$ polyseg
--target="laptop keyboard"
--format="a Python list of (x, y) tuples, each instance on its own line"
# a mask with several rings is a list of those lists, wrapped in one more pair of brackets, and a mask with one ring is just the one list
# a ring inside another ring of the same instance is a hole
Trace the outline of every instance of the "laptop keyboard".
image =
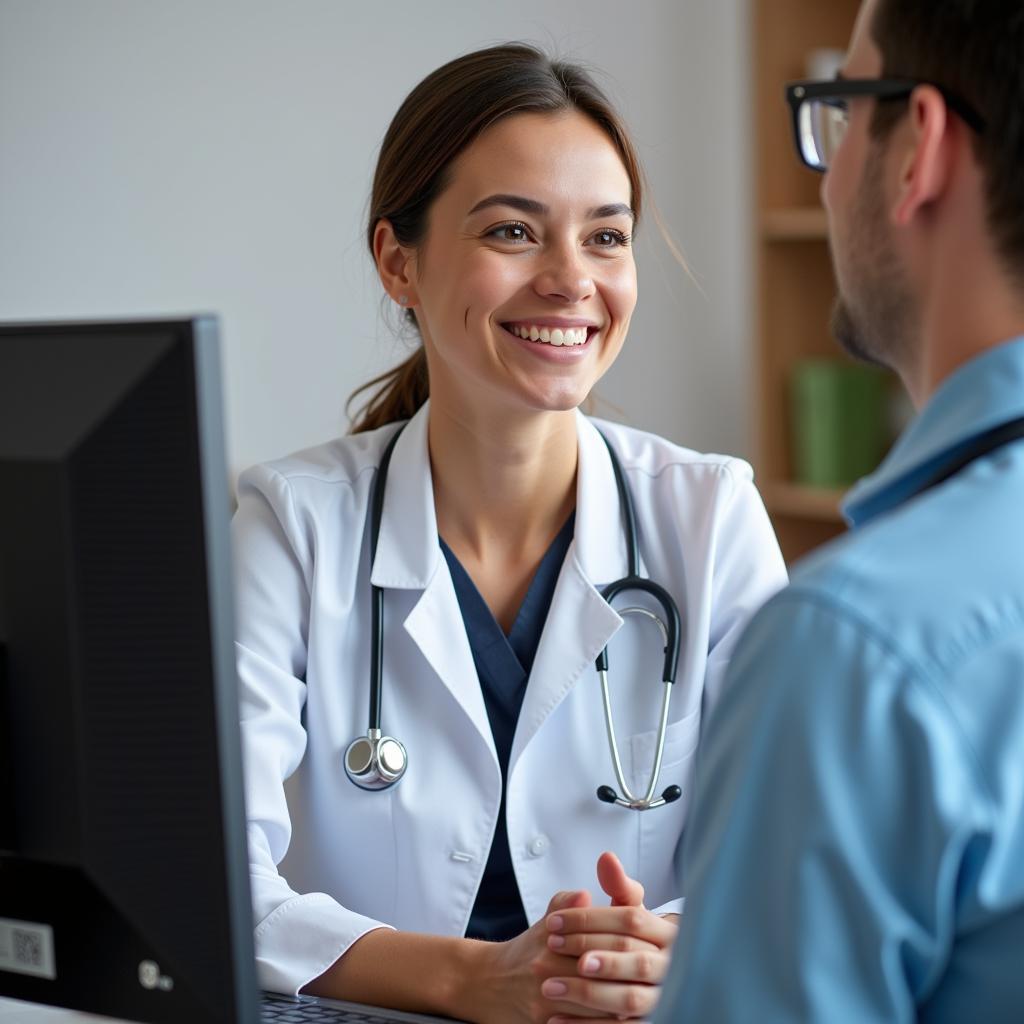
[(261, 1024), (400, 1024), (411, 1019), (408, 1015), (393, 1016), (386, 1010), (368, 1007), (356, 1009), (351, 1009), (341, 1006), (305, 1000), (298, 1001), (262, 992), (260, 1012)]

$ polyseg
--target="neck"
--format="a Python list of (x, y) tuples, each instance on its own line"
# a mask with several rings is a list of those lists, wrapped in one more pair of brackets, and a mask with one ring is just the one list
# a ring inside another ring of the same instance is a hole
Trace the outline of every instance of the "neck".
[(1011, 275), (1005, 258), (996, 250), (990, 226), (982, 172), (973, 160), (964, 161), (942, 204), (921, 220), (920, 230), (910, 239), (907, 253), (915, 282), (916, 344), (910, 344), (905, 365), (898, 368), (913, 402), (920, 409), (954, 371), (988, 350), (1024, 333), (1024, 295), (1019, 274)]
[(922, 407), (949, 376), (966, 363), (988, 350), (1013, 338), (1024, 335), (1024, 294), (1008, 284), (1003, 274), (984, 261), (959, 258), (949, 262), (944, 273), (938, 275), (923, 305), (918, 356), (915, 366), (902, 376), (915, 406)]
[(457, 553), (471, 555), (481, 561), (532, 558), (545, 550), (574, 507), (577, 454), (575, 411), (543, 412), (506, 420), (497, 415), (475, 418), (464, 414), (453, 415), (431, 402), (428, 435), (436, 514), (440, 534)]

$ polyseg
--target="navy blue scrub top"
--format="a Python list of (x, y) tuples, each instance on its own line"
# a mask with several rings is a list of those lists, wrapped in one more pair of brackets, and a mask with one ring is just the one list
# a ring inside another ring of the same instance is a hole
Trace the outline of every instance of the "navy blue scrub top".
[(575, 514), (572, 513), (542, 559), (507, 638), (470, 577), (446, 543), (439, 538), (451, 574), (482, 690), (502, 777), (502, 793), (497, 824), (485, 870), (465, 936), (492, 941), (505, 941), (529, 928), (512, 865), (505, 816), (505, 787), (512, 742), (528, 679), (556, 585), (557, 579), (573, 536)]

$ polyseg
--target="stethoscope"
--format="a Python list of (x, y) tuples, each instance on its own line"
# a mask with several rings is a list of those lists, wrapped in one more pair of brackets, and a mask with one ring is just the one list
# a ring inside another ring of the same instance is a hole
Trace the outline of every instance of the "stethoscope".
[[(625, 780), (615, 734), (608, 682), (608, 654), (606, 646), (595, 662), (600, 681), (606, 730), (616, 777), (623, 796), (607, 784), (598, 788), (597, 796), (601, 801), (635, 810), (654, 809), (679, 799), (682, 791), (678, 785), (671, 785), (655, 798), (664, 752), (672, 689), (675, 679), (680, 643), (680, 615), (674, 600), (664, 588), (638, 574), (638, 543), (633, 501), (618, 458), (606, 437), (602, 435), (611, 459), (623, 515), (628, 559), (628, 575), (602, 589), (602, 597), (610, 604), (617, 595), (627, 590), (646, 593), (661, 605), (667, 623), (644, 607), (627, 607), (618, 612), (621, 616), (638, 615), (651, 619), (658, 627), (664, 641), (663, 689), (655, 758), (647, 788), (642, 797), (634, 794)], [(370, 791), (390, 788), (402, 778), (409, 763), (406, 749), (400, 741), (381, 732), (381, 713), (383, 649), (383, 589), (371, 584), (371, 647), (369, 727), (366, 735), (356, 738), (347, 748), (344, 761), (347, 775), (356, 786)], [(388, 470), (393, 450), (404, 426), (390, 440), (382, 458), (371, 497), (370, 566), (374, 562), (381, 521)]]

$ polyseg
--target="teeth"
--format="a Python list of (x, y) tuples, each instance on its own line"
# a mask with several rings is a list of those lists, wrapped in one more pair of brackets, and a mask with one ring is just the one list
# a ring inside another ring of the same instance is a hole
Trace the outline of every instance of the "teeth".
[(521, 338), (532, 341), (550, 344), (554, 346), (573, 346), (585, 344), (587, 340), (588, 331), (586, 327), (574, 328), (558, 328), (550, 329), (546, 327), (515, 325), (511, 327), (512, 333)]

